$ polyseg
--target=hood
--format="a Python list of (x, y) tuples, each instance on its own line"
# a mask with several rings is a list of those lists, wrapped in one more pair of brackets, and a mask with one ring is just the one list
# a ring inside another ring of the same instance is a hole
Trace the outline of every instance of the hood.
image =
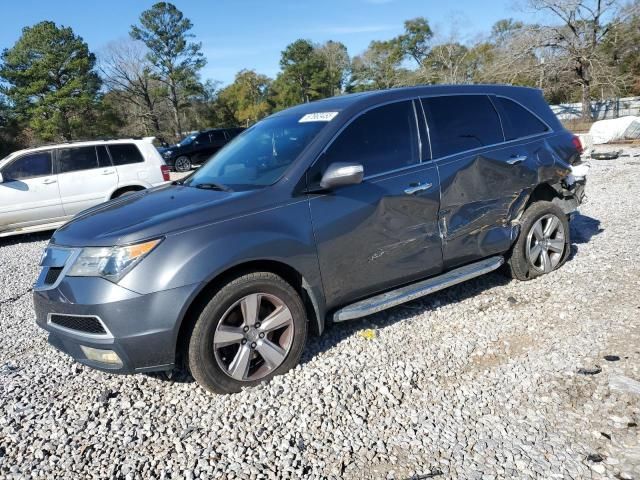
[[(79, 213), (73, 220), (59, 228), (53, 235), (51, 242), (58, 245), (71, 246), (108, 246), (131, 243), (142, 240), (174, 233), (205, 224), (210, 224), (236, 216), (249, 206), (247, 202), (239, 200), (256, 196), (259, 191), (231, 192), (208, 190), (170, 184), (142, 191), (104, 203)], [(255, 202), (248, 202), (255, 208)]]

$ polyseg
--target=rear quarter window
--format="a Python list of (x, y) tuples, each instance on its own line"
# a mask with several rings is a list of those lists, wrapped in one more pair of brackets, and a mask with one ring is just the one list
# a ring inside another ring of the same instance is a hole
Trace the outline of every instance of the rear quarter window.
[(528, 110), (512, 100), (502, 97), (495, 97), (494, 100), (501, 116), (505, 137), (507, 141), (544, 133), (549, 130), (546, 125)]
[(112, 161), (114, 166), (118, 166), (137, 163), (143, 163), (144, 159), (137, 147), (133, 144), (113, 144), (108, 146)]
[(504, 138), (498, 115), (488, 96), (484, 95), (453, 95), (449, 96), (433, 97), (421, 99), (427, 119), (432, 146), (433, 157), (437, 158), (503, 142)]

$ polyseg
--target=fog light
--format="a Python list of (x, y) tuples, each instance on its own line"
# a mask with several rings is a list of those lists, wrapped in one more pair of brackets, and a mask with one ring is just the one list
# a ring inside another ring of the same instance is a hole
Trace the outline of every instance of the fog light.
[(122, 362), (119, 356), (115, 352), (111, 350), (107, 350), (97, 349), (81, 345), (81, 348), (87, 359), (102, 363), (103, 363), (120, 367), (122, 366)]

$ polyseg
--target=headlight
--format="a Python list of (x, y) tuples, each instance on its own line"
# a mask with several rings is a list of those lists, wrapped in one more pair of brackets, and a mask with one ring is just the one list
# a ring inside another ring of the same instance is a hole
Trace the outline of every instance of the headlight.
[(160, 243), (162, 239), (157, 239), (141, 243), (125, 246), (103, 247), (88, 247), (83, 249), (68, 272), (66, 276), (99, 276), (117, 282)]

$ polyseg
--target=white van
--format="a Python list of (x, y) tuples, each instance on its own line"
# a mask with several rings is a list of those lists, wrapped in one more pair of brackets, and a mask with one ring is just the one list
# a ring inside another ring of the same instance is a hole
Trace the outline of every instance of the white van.
[(67, 143), (17, 151), (0, 160), (0, 237), (23, 233), (56, 229), (81, 211), (100, 203), (132, 192), (161, 184), (169, 180), (169, 168), (150, 141), (132, 139)]

